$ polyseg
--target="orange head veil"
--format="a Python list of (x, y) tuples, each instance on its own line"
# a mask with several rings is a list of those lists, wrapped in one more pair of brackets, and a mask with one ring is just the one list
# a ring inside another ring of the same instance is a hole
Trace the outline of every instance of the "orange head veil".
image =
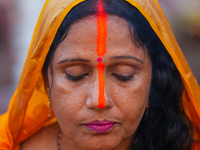
[[(47, 54), (57, 31), (63, 19), (73, 7), (84, 0), (46, 0), (46, 1), (42, 10), (35, 28), (27, 57), (24, 66), (19, 83), (15, 92), (12, 97), (7, 113), (0, 116), (0, 149), (19, 149), (19, 144), (40, 129), (57, 121), (55, 117), (48, 118), (48, 109), (47, 102), (48, 96), (45, 89), (41, 71)], [(200, 139), (200, 91), (199, 86), (191, 71), (191, 70), (176, 40), (169, 24), (161, 8), (156, 0), (126, 0), (131, 4), (135, 6), (145, 17), (171, 56), (176, 66), (180, 73), (184, 85), (183, 104), (184, 109), (187, 115), (192, 122), (194, 129), (195, 137), (196, 141)], [(194, 145), (194, 150), (200, 149), (200, 145), (196, 142)]]

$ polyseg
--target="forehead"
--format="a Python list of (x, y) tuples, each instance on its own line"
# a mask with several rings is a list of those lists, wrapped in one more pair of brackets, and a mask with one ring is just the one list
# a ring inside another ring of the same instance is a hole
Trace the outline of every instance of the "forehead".
[[(80, 55), (84, 53), (85, 55), (96, 52), (97, 44), (97, 17), (95, 16), (88, 16), (86, 17), (81, 19), (72, 24), (64, 41), (60, 43), (56, 51), (58, 56), (62, 57), (71, 55), (75, 57), (80, 57)], [(108, 15), (107, 26), (106, 48), (107, 54), (113, 53), (125, 55), (127, 52), (134, 53), (133, 48), (138, 49), (132, 40), (130, 33), (129, 27), (129, 23), (127, 21), (120, 17), (113, 15)]]
[[(97, 17), (95, 16), (89, 16), (79, 20), (73, 24), (71, 26), (68, 33), (67, 38), (66, 36), (67, 41), (74, 42), (83, 42), (88, 40), (95, 41), (96, 41), (97, 35)], [(122, 37), (130, 38), (129, 33), (129, 29), (128, 31), (129, 26), (128, 22), (123, 19), (123, 18), (113, 15), (108, 15), (108, 19), (106, 23), (107, 25), (107, 39), (110, 39), (110, 37), (114, 38), (113, 35), (116, 35)]]

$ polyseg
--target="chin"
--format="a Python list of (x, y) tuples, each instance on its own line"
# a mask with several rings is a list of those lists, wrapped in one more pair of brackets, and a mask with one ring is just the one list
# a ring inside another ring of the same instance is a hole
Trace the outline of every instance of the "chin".
[(98, 144), (93, 143), (92, 144), (82, 145), (82, 148), (85, 150), (112, 150), (114, 149), (119, 145), (108, 143), (109, 144), (105, 143), (96, 143)]
[(122, 140), (124, 139), (116, 136), (99, 135), (96, 135), (94, 136), (90, 138), (87, 137), (80, 139), (77, 142), (82, 149), (87, 150), (113, 150), (117, 148), (117, 149), (121, 147), (123, 147), (122, 149), (125, 150), (124, 148), (124, 146), (127, 147), (127, 148), (129, 147), (124, 145), (128, 145), (126, 144), (129, 143), (130, 140), (128, 140), (128, 143), (127, 140)]

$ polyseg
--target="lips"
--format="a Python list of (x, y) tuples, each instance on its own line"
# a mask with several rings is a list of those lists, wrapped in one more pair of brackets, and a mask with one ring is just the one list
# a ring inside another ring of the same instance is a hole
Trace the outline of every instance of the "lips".
[(108, 121), (104, 120), (106, 121), (96, 121), (90, 122), (86, 124), (83, 125), (90, 130), (91, 130), (98, 133), (105, 133), (109, 131), (113, 128), (116, 123), (111, 121)]

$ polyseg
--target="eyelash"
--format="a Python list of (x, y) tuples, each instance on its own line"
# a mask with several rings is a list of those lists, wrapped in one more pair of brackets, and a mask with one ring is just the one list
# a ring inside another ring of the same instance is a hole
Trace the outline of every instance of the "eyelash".
[(124, 76), (118, 75), (114, 73), (110, 74), (112, 75), (118, 79), (122, 81), (126, 81), (131, 80), (134, 78), (134, 74), (133, 74), (130, 76)]
[[(134, 78), (134, 74), (130, 76), (124, 76), (118, 75), (114, 73), (111, 74), (111, 75), (122, 81), (126, 81), (131, 80)], [(82, 79), (86, 76), (90, 74), (85, 74), (78, 76), (72, 76), (66, 73), (67, 79), (73, 81), (78, 81)]]
[(86, 76), (90, 74), (85, 74), (78, 76), (72, 76), (66, 73), (67, 79), (73, 81), (78, 81), (82, 79)]

